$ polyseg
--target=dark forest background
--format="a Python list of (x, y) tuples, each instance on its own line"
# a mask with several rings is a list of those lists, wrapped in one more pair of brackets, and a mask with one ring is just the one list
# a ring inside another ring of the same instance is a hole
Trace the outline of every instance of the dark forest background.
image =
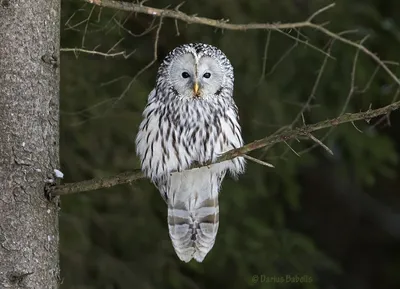
[[(226, 178), (220, 197), (220, 226), (216, 244), (203, 263), (183, 263), (176, 257), (169, 238), (165, 203), (149, 181), (143, 180), (127, 185), (62, 197), (61, 226), (61, 264), (64, 289), (183, 288), (308, 288), (345, 289), (400, 288), (400, 167), (398, 161), (400, 150), (400, 113), (390, 114), (390, 121), (380, 118), (343, 125), (316, 133), (335, 153), (332, 157), (310, 140), (302, 139), (278, 144), (267, 150), (256, 151), (252, 155), (274, 164), (275, 170), (250, 162), (246, 173), (237, 181)], [(97, 7), (78, 1), (63, 0), (62, 5), (62, 47), (87, 49), (113, 53), (125, 51), (129, 57), (112, 57), (63, 51), (61, 57), (61, 169), (65, 175), (64, 181), (71, 182), (111, 175), (140, 167), (135, 152), (134, 140), (148, 94), (154, 86), (157, 67), (167, 53), (178, 45), (190, 42), (202, 42), (215, 45), (225, 52), (235, 68), (235, 99), (239, 108), (245, 141), (249, 142), (271, 134), (296, 120), (295, 125), (303, 125), (299, 114), (310, 96), (326, 55), (320, 51), (295, 40), (298, 36), (326, 52), (332, 39), (312, 29), (277, 31), (223, 31), (211, 27), (178, 22), (179, 36), (173, 19), (164, 19), (158, 41), (158, 60), (149, 68), (132, 80), (153, 58), (155, 37), (159, 18)], [(357, 50), (336, 40), (329, 51), (333, 58), (328, 58), (310, 105), (304, 112), (305, 123), (312, 123), (335, 117), (344, 112), (357, 112), (386, 105), (394, 100), (398, 86), (368, 57), (360, 51), (354, 76), (354, 93), (348, 96), (352, 85), (352, 69)], [(339, 0), (334, 8), (318, 16), (315, 21), (336, 32), (349, 31), (344, 36), (357, 42), (370, 35), (364, 44), (384, 60), (400, 62), (400, 2), (395, 0)], [(302, 21), (329, 2), (321, 0), (228, 0), (189, 1), (180, 8), (186, 13), (217, 19), (230, 19), (230, 23), (273, 22), (291, 22)], [(181, 1), (150, 0), (145, 5), (160, 8), (177, 6)], [(286, 275), (302, 277), (309, 282), (286, 282)], [(399, 76), (397, 63), (388, 63), (389, 67)], [(260, 282), (253, 282), (253, 276), (258, 276)]]

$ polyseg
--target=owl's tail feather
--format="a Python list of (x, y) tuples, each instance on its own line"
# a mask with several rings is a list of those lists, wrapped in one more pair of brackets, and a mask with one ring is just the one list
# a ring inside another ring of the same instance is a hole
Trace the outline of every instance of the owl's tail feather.
[(168, 211), (168, 218), (169, 232), (175, 252), (182, 261), (188, 262), (193, 258), (198, 262), (202, 262), (207, 254), (212, 248), (215, 242), (219, 224), (219, 213), (218, 196), (207, 199), (196, 205), (196, 199), (192, 204), (189, 202), (185, 203), (179, 202), (173, 205), (169, 204)]

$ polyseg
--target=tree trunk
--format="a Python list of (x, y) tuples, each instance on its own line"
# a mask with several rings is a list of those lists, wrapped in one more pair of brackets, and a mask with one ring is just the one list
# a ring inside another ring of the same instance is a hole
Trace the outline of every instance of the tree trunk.
[(58, 66), (60, 5), (60, 0), (0, 0), (0, 288), (21, 288), (42, 289), (59, 287), (59, 262), (58, 211), (57, 200), (50, 201), (45, 198), (46, 179), (52, 176), (53, 169), (59, 168), (59, 70)]

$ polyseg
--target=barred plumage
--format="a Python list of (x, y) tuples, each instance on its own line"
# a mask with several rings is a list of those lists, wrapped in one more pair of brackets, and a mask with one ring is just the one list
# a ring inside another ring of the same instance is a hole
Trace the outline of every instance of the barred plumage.
[(144, 173), (157, 187), (168, 206), (168, 217), (169, 233), (176, 253), (182, 261), (189, 262), (192, 258), (201, 263), (214, 244), (219, 224), (219, 215), (218, 196), (221, 184), (227, 170), (234, 176), (243, 172), (246, 164), (242, 157), (205, 167), (184, 171), (194, 163), (203, 163), (215, 159), (224, 152), (242, 146), (241, 128), (238, 122), (238, 111), (233, 99), (233, 68), (224, 54), (218, 48), (205, 44), (186, 44), (176, 48), (166, 56), (157, 73), (156, 87), (150, 93), (136, 140), (136, 151), (141, 160), (141, 166)]

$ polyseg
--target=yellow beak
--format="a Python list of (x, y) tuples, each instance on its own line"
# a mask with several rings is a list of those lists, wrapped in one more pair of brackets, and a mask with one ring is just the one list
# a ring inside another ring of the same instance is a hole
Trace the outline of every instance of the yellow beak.
[(199, 93), (199, 86), (197, 82), (195, 82), (193, 89), (196, 96), (200, 95), (199, 94), (198, 91)]

